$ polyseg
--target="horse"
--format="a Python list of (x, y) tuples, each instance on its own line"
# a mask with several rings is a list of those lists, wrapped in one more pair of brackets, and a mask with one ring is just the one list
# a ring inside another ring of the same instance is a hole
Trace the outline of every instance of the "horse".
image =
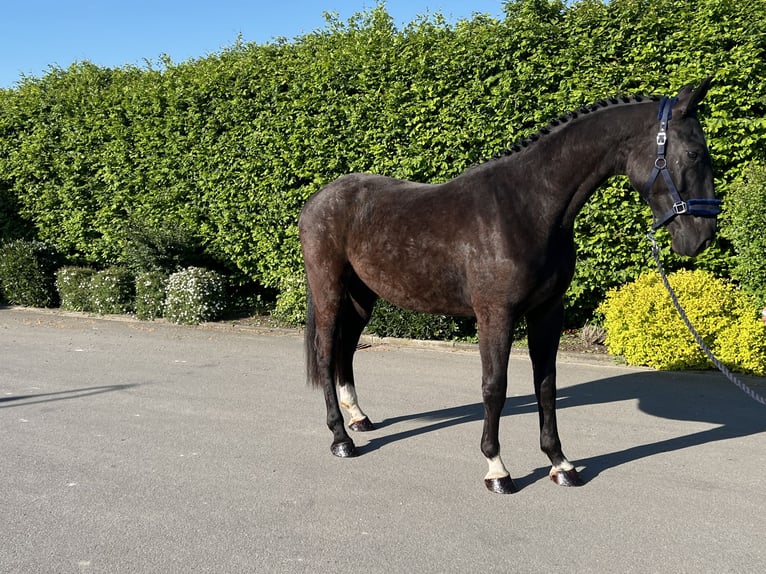
[(563, 297), (574, 275), (575, 257), (574, 218), (598, 187), (610, 177), (624, 174), (649, 205), (655, 219), (654, 228), (666, 226), (674, 252), (695, 257), (714, 240), (721, 200), (715, 199), (711, 157), (696, 113), (712, 81), (708, 77), (696, 88), (686, 85), (675, 98), (644, 96), (610, 98), (552, 120), (549, 125), (500, 156), (471, 167), (452, 180), (438, 184), (419, 183), (372, 174), (352, 173), (336, 179), (312, 195), (302, 208), (298, 226), (307, 282), (305, 345), (308, 384), (324, 391), (332, 454), (345, 459), (358, 453), (345, 427), (341, 406), (349, 417), (348, 429), (362, 433), (376, 428), (358, 404), (353, 368), (353, 355), (378, 298), (418, 312), (474, 317), (477, 323), (484, 419), (480, 447), (489, 467), (484, 484), (492, 493), (512, 493), (518, 490), (501, 458), (498, 431), (507, 389), (507, 375), (514, 324), (525, 317), (539, 417), (541, 450), (551, 459), (550, 479), (562, 486), (579, 486), (584, 483), (574, 465), (565, 457), (556, 425), (556, 359), (563, 322)]

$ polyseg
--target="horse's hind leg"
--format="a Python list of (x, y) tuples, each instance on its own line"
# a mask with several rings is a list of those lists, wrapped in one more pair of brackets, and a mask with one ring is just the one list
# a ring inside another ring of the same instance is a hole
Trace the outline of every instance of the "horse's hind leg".
[(481, 446), (481, 450), (487, 460), (489, 468), (485, 480), (486, 487), (492, 492), (504, 494), (515, 493), (517, 489), (500, 456), (499, 431), (499, 423), (506, 396), (507, 386), (507, 374), (511, 344), (512, 320), (510, 315), (492, 309), (485, 313), (477, 313), (479, 344), (482, 367), (482, 393), (485, 412)]
[(558, 433), (556, 415), (556, 358), (563, 321), (563, 305), (560, 300), (553, 304), (527, 314), (529, 354), (532, 362), (534, 383), (540, 422), (540, 442), (541, 448), (549, 458), (552, 464), (550, 478), (559, 485), (568, 486), (581, 486), (583, 482), (574, 466), (564, 456)]
[(323, 390), (327, 413), (327, 425), (333, 435), (331, 451), (335, 456), (350, 457), (356, 454), (355, 447), (345, 428), (335, 384), (336, 375), (341, 357), (340, 332), (344, 293), (342, 278), (342, 264), (334, 265), (326, 263), (329, 259), (305, 253), (306, 269), (308, 282), (306, 326), (305, 337), (308, 380), (310, 384)]
[(335, 371), (337, 367), (336, 362), (339, 358), (339, 342), (336, 337), (337, 323), (341, 318), (337, 315), (317, 328), (317, 355), (327, 411), (327, 426), (333, 434), (333, 441), (331, 445), (331, 452), (336, 456), (344, 458), (357, 455), (355, 446), (344, 427), (344, 420), (341, 411), (335, 384)]
[(346, 281), (348, 295), (344, 300), (340, 320), (340, 355), (337, 367), (337, 382), (341, 407), (347, 412), (349, 419), (348, 427), (352, 430), (359, 432), (364, 432), (374, 430), (374, 426), (359, 406), (355, 386), (353, 370), (353, 359), (361, 334), (371, 315), (377, 296), (352, 273)]

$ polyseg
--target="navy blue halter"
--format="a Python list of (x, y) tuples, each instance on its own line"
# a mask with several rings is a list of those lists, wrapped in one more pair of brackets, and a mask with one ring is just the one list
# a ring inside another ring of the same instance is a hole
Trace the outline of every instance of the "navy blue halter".
[(657, 137), (657, 156), (653, 170), (645, 188), (645, 195), (648, 196), (657, 178), (661, 174), (673, 201), (673, 206), (654, 223), (652, 229), (656, 230), (672, 221), (677, 215), (687, 215), (703, 217), (714, 217), (721, 213), (721, 199), (691, 199), (684, 201), (680, 195), (667, 168), (667, 161), (665, 157), (667, 138), (667, 127), (672, 115), (672, 108), (679, 99), (664, 97), (660, 101), (658, 117), (660, 127)]

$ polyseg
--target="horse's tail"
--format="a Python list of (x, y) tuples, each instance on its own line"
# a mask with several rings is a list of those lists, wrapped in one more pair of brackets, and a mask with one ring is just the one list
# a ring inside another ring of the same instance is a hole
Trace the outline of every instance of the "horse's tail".
[[(319, 362), (317, 359), (317, 333), (316, 316), (314, 302), (314, 298), (311, 293), (311, 288), (306, 284), (306, 329), (305, 334), (306, 356), (306, 379), (309, 385), (318, 389), (322, 389), (322, 377), (319, 371)], [(332, 346), (333, 352), (339, 348), (340, 340), (340, 329), (336, 329), (332, 336), (336, 338)], [(338, 361), (333, 356), (333, 372), (337, 378)]]
[(310, 286), (307, 286), (305, 329), (305, 347), (307, 378), (307, 383), (312, 386), (317, 388), (321, 387), (321, 378), (319, 374), (317, 355), (315, 308), (311, 291)]
[[(311, 386), (317, 388), (322, 388), (322, 377), (320, 372), (317, 351), (317, 332), (315, 314), (315, 306), (310, 286), (307, 284), (305, 336), (305, 347), (307, 378), (307, 383)], [(333, 356), (331, 357), (334, 382), (340, 381), (343, 349), (343, 331), (342, 324), (338, 324), (334, 330), (333, 335), (334, 340), (331, 345)]]

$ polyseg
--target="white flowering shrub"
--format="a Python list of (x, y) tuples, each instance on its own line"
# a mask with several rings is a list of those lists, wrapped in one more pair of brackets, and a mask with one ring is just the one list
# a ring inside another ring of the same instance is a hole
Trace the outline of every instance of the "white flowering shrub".
[(100, 314), (124, 314), (132, 312), (135, 299), (135, 280), (133, 275), (129, 270), (119, 267), (112, 267), (96, 273), (90, 279), (90, 310)]
[(223, 277), (214, 271), (195, 267), (190, 267), (170, 275), (167, 284), (164, 311), (165, 318), (175, 323), (184, 324), (195, 324), (219, 318), (225, 309), (225, 290)]
[(62, 309), (72, 311), (92, 311), (91, 304), (90, 290), (91, 280), (96, 272), (94, 269), (83, 267), (67, 266), (59, 269), (56, 273), (56, 278), (55, 283), (60, 299), (60, 305)]
[(136, 288), (135, 312), (138, 319), (145, 320), (152, 320), (162, 317), (165, 298), (165, 293), (168, 280), (168, 276), (164, 273), (156, 271), (152, 271), (139, 274), (136, 278)]

